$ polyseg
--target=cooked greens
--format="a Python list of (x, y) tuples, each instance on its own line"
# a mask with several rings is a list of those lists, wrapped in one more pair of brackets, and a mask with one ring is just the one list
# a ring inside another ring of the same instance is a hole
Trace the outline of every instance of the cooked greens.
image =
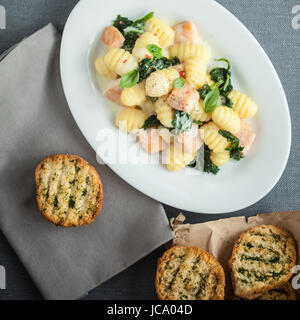
[[(215, 61), (223, 61), (227, 63), (227, 68), (215, 68), (210, 72), (211, 78), (216, 83), (211, 86), (205, 84), (199, 89), (198, 89), (200, 96), (204, 101), (204, 108), (205, 112), (211, 112), (215, 109), (214, 105), (218, 104), (217, 98), (219, 101), (220, 96), (223, 100), (223, 105), (228, 107), (232, 107), (232, 102), (228, 96), (228, 95), (233, 89), (231, 81), (231, 69), (230, 71), (231, 66), (230, 62), (226, 59), (222, 58)], [(205, 103), (206, 105), (209, 99), (209, 103), (207, 108), (205, 108)], [(215, 90), (215, 94), (209, 92)], [(218, 98), (217, 90), (220, 93)], [(213, 110), (211, 111), (205, 111), (207, 110)]]
[(195, 158), (192, 163), (189, 164), (189, 166), (196, 169), (207, 173), (211, 173), (215, 175), (220, 171), (219, 167), (213, 164), (210, 158), (211, 151), (208, 147), (208, 146), (204, 144), (204, 146), (197, 151), (197, 154)]
[(175, 129), (175, 134), (181, 134), (182, 132), (191, 130), (192, 125), (193, 121), (189, 113), (182, 111), (176, 111), (174, 121), (173, 119), (172, 124)]
[(142, 59), (139, 65), (138, 72), (139, 70), (139, 82), (143, 81), (145, 79), (153, 72), (167, 68), (168, 68), (175, 65), (180, 64), (179, 58), (175, 57), (173, 59), (169, 59), (165, 57), (157, 58), (153, 57), (155, 58), (146, 58)]
[(200, 96), (200, 98), (204, 100), (207, 94), (212, 90), (210, 86), (208, 84), (204, 84), (201, 88), (198, 89)]
[(123, 48), (131, 53), (137, 39), (138, 39), (139, 35), (143, 34), (145, 31), (145, 22), (154, 16), (154, 12), (151, 12), (142, 18), (135, 21), (133, 21), (127, 18), (120, 15), (119, 14), (115, 20), (114, 19), (113, 26), (115, 27), (122, 33), (125, 38), (125, 42), (124, 43)]
[(131, 54), (135, 44), (135, 43), (139, 36), (139, 33), (138, 33), (134, 31), (129, 31), (131, 32), (127, 32), (125, 36), (125, 40), (122, 48), (125, 50), (130, 52)]
[(176, 57), (172, 58), (174, 59), (169, 59), (165, 57), (163, 57), (159, 59), (155, 58), (145, 58), (141, 61), (139, 65), (138, 70), (133, 70), (124, 75), (121, 80), (120, 86), (123, 88), (128, 88), (132, 87), (136, 84), (141, 82), (145, 79), (153, 72), (157, 70), (161, 70), (172, 66), (180, 63), (179, 59)]
[(227, 68), (215, 68), (210, 72), (211, 78), (213, 81), (222, 83), (218, 86), (218, 87), (220, 91), (220, 94), (224, 96), (228, 95), (233, 89), (233, 87), (231, 83), (231, 69), (230, 71), (231, 66), (230, 62), (226, 59), (222, 58), (223, 59), (218, 59), (215, 61), (223, 61), (227, 63)]
[(157, 127), (161, 125), (160, 121), (157, 119), (157, 115), (153, 115), (151, 116), (145, 120), (145, 122), (143, 126), (142, 125), (142, 129), (146, 130), (151, 127)]
[(239, 146), (239, 139), (228, 131), (224, 130), (219, 130), (219, 134), (220, 134), (224, 137), (229, 141), (232, 142), (231, 144), (226, 150), (230, 151), (230, 157), (238, 161), (244, 157), (242, 153), (242, 152), (244, 148)]

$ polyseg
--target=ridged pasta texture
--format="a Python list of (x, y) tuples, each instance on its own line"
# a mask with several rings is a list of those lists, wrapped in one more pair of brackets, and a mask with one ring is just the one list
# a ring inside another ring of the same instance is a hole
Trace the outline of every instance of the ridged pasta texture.
[(228, 145), (229, 144), (226, 138), (219, 134), (220, 127), (213, 122), (212, 121), (208, 123), (201, 127), (202, 130), (204, 130), (204, 142), (212, 151), (217, 153), (219, 152), (223, 152)]
[(192, 154), (187, 153), (182, 150), (182, 146), (179, 144), (175, 144), (175, 146), (172, 142), (167, 150), (165, 160), (167, 169), (170, 171), (176, 171), (180, 170), (185, 167), (190, 163), (191, 163), (194, 157)]
[(219, 106), (213, 111), (212, 116), (213, 121), (220, 127), (225, 130), (231, 132), (232, 134), (236, 134), (240, 129), (241, 125), (241, 121), (239, 116), (237, 112), (233, 110), (233, 109), (226, 106)]
[(152, 44), (158, 45), (159, 47), (159, 38), (152, 33), (148, 32), (145, 32), (144, 34), (140, 36), (141, 37), (137, 39), (134, 47), (132, 53), (138, 60), (139, 61), (147, 57), (153, 57), (152, 53), (147, 49), (147, 45)]
[(170, 46), (174, 41), (175, 32), (174, 31), (168, 24), (161, 20), (157, 18), (150, 18), (146, 23), (146, 31), (150, 32), (157, 36), (158, 36), (159, 40), (161, 46), (166, 47)]
[(138, 68), (138, 63), (136, 58), (127, 51), (123, 49), (115, 48), (113, 48), (108, 51), (104, 57), (104, 61), (107, 67), (113, 72), (121, 76), (122, 76), (131, 71)]
[(191, 116), (193, 120), (198, 121), (204, 122), (208, 122), (212, 117), (212, 113), (207, 113), (204, 111), (203, 100), (199, 100), (198, 104), (196, 105), (195, 106), (190, 113)]
[(155, 103), (152, 102), (151, 99), (147, 98), (146, 99), (143, 103), (142, 102), (140, 106), (142, 110), (143, 111), (150, 116), (155, 114), (155, 112), (156, 108)]
[(148, 115), (142, 111), (140, 110), (126, 107), (121, 110), (116, 119), (116, 125), (120, 130), (130, 132), (139, 129), (143, 126), (145, 121), (148, 117)]
[(96, 70), (99, 74), (103, 76), (111, 79), (115, 79), (117, 78), (117, 74), (111, 71), (106, 64), (104, 60), (104, 56), (99, 56), (95, 61), (95, 66)]
[(146, 95), (150, 97), (160, 97), (166, 95), (172, 90), (173, 86), (173, 81), (179, 77), (179, 74), (177, 70), (173, 69), (164, 69), (162, 70), (158, 70), (152, 73), (146, 80)]
[(174, 119), (175, 115), (175, 111), (167, 102), (166, 97), (161, 97), (163, 98), (159, 98), (157, 102), (155, 103), (156, 109), (157, 119), (166, 127), (171, 128), (173, 127), (172, 122)]
[(208, 62), (209, 61), (211, 57), (211, 53), (210, 49), (206, 46), (198, 44), (190, 43), (187, 43), (183, 44), (176, 44), (170, 47), (170, 57), (172, 58), (176, 56), (180, 59), (181, 62), (185, 62), (187, 58), (194, 57), (199, 57)]
[(217, 166), (221, 166), (225, 164), (229, 161), (230, 157), (230, 155), (229, 151), (226, 151), (225, 149), (225, 151), (217, 153), (213, 152), (211, 152), (210, 158), (214, 165), (215, 164)]
[(122, 91), (121, 95), (121, 99), (122, 103), (126, 106), (139, 106), (146, 100), (145, 89), (145, 85), (141, 83), (142, 84), (138, 84), (131, 88), (124, 88)]
[(255, 102), (244, 94), (236, 90), (234, 90), (228, 95), (231, 100), (233, 103), (233, 109), (239, 114), (240, 118), (250, 118), (254, 116), (257, 112), (258, 111), (258, 107)]
[(207, 61), (200, 57), (196, 56), (194, 57), (190, 57), (186, 59), (185, 64), (186, 80), (188, 84), (194, 88), (198, 88), (202, 86), (207, 80)]

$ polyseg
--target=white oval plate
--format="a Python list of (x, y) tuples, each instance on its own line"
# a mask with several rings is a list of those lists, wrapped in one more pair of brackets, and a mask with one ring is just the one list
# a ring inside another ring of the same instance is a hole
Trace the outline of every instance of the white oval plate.
[(203, 213), (225, 213), (242, 209), (255, 203), (267, 194), (278, 181), (284, 170), (289, 156), (291, 140), (291, 128), (289, 111), (285, 95), (277, 73), (263, 49), (245, 26), (223, 7), (215, 1), (195, 1), (191, 0), (177, 1), (175, 6), (173, 0), (153, 0), (148, 2), (135, 0), (117, 1), (81, 0), (73, 10), (66, 24), (63, 36), (61, 50), (61, 73), (64, 90), (71, 111), (80, 129), (88, 141), (101, 158), (104, 158), (97, 139), (97, 132), (101, 129), (117, 130), (114, 125), (115, 114), (102, 94), (98, 86), (93, 68), (93, 61), (98, 53), (97, 49), (102, 31), (119, 14), (133, 18), (138, 18), (151, 11), (155, 11), (156, 15), (177, 22), (184, 20), (191, 20), (198, 24), (202, 37), (212, 46), (214, 56), (227, 58), (232, 62), (233, 84), (255, 100), (259, 107), (259, 112), (251, 123), (256, 131), (257, 138), (246, 159), (239, 162), (233, 161), (222, 168), (217, 176), (203, 173), (191, 176), (192, 168), (174, 173), (168, 172), (162, 165), (123, 164), (108, 165), (122, 178), (137, 189), (149, 196), (161, 202), (180, 209)]

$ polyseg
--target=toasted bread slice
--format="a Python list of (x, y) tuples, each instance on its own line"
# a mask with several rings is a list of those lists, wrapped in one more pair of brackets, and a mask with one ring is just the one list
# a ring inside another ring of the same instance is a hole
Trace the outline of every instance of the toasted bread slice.
[(35, 170), (36, 196), (38, 207), (43, 216), (54, 224), (65, 227), (86, 225), (94, 221), (101, 210), (103, 198), (102, 184), (99, 176), (94, 167), (80, 157), (75, 155), (56, 154), (49, 156), (38, 165)]
[(164, 300), (224, 300), (225, 277), (223, 268), (213, 256), (207, 252), (199, 248), (195, 247), (175, 246), (165, 252), (159, 262), (155, 281), (156, 289), (159, 299)]
[(296, 253), (295, 242), (291, 234), (279, 227), (270, 225), (260, 225), (249, 230), (241, 234), (234, 244), (233, 252), (229, 262), (229, 267), (231, 270), (231, 277), (235, 295), (247, 299), (254, 299), (273, 289), (280, 288), (284, 286), (292, 276), (292, 269), (296, 262)]
[[(273, 289), (269, 291), (268, 291), (261, 296), (255, 299), (256, 300), (296, 300), (296, 296), (295, 292), (292, 287), (289, 281), (284, 287), (277, 289)], [(235, 296), (232, 300), (241, 300), (243, 299)]]
[(296, 300), (296, 296), (295, 292), (292, 287), (289, 281), (284, 287), (277, 289), (273, 289), (265, 293), (256, 300)]

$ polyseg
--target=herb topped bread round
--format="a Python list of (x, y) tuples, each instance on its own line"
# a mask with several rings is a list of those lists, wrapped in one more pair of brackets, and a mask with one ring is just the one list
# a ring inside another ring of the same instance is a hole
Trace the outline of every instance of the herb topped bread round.
[(155, 283), (158, 296), (160, 300), (224, 300), (225, 277), (223, 268), (213, 256), (207, 252), (199, 248), (195, 247), (175, 246), (165, 252), (159, 262), (157, 270)]
[(51, 222), (64, 227), (80, 226), (92, 223), (101, 211), (103, 199), (103, 193), (101, 180), (95, 168), (86, 161), (80, 157), (75, 155), (59, 154), (49, 156), (38, 165), (35, 170), (36, 196), (38, 207), (43, 216)]
[[(296, 294), (291, 285), (289, 281), (284, 287), (276, 289), (273, 289), (264, 293), (263, 295), (255, 299), (256, 300), (296, 300)], [(233, 297), (232, 301), (233, 300), (244, 300), (241, 298), (237, 297)]]
[(292, 269), (296, 262), (296, 253), (295, 242), (291, 234), (279, 227), (271, 225), (260, 225), (249, 230), (241, 234), (234, 244), (233, 252), (229, 262), (229, 267), (231, 270), (231, 277), (235, 295), (247, 299), (254, 299), (271, 290), (281, 288), (288, 282), (292, 275)]

